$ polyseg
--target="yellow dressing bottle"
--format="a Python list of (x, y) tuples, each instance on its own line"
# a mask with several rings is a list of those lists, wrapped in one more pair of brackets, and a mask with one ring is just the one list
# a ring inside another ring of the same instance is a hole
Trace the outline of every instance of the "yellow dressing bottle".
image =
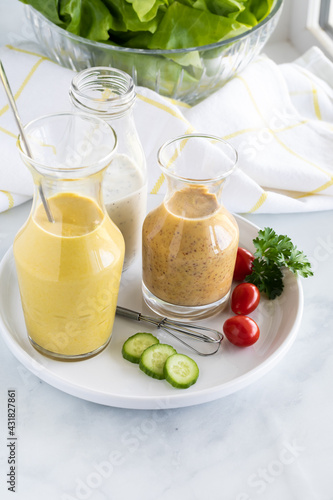
[[(124, 256), (124, 240), (119, 230), (106, 213), (101, 195), (101, 183), (104, 171), (111, 163), (116, 141), (113, 131), (103, 120), (77, 115), (66, 114), (44, 117), (26, 126), (34, 160), (29, 159), (21, 149), (21, 156), (32, 172), (36, 183), (36, 187), (32, 209), (29, 219), (17, 235), (14, 242), (14, 254), (24, 315), (29, 338), (33, 346), (43, 354), (60, 360), (77, 360), (91, 357), (105, 348), (111, 338)], [(37, 186), (41, 183), (55, 222), (49, 222), (40, 199)]]

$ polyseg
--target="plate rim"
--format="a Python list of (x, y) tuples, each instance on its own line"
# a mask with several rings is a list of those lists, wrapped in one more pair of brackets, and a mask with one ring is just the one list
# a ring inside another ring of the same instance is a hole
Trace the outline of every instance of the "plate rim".
[[(246, 387), (261, 378), (264, 374), (269, 372), (288, 352), (296, 338), (302, 318), (304, 301), (303, 289), (299, 276), (295, 277), (299, 295), (297, 312), (292, 326), (289, 331), (288, 335), (281, 345), (262, 362), (245, 373), (221, 384), (203, 389), (198, 392), (184, 393), (182, 392), (164, 396), (148, 395), (144, 396), (132, 395), (107, 394), (103, 391), (90, 388), (83, 388), (69, 380), (62, 378), (58, 373), (54, 373), (29, 354), (24, 348), (19, 345), (7, 327), (0, 313), (0, 333), (5, 343), (16, 359), (20, 362), (31, 372), (40, 379), (59, 390), (66, 393), (84, 400), (108, 406), (129, 409), (142, 409), (149, 410), (168, 409), (186, 407), (213, 401), (231, 394)], [(13, 257), (12, 245), (10, 246), (0, 262), (0, 278)], [(233, 214), (237, 222), (250, 226), (256, 231), (260, 230), (259, 226), (236, 214)], [(37, 369), (40, 365), (43, 369)]]

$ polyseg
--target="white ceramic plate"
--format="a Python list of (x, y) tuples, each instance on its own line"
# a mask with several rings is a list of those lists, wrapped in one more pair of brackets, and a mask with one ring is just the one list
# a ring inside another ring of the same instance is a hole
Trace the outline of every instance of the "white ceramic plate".
[[(0, 325), (3, 337), (8, 347), (17, 359), (30, 371), (49, 384), (69, 394), (94, 402), (111, 406), (136, 409), (157, 409), (183, 407), (211, 401), (237, 391), (258, 379), (274, 366), (286, 353), (295, 339), (301, 319), (303, 306), (303, 295), (300, 280), (288, 272), (285, 279), (285, 288), (281, 297), (272, 301), (262, 299), (258, 308), (251, 315), (259, 325), (261, 333), (260, 338), (253, 346), (246, 348), (237, 348), (224, 339), (217, 354), (207, 357), (203, 357), (193, 354), (175, 340), (159, 330), (151, 328), (146, 324), (116, 317), (112, 338), (108, 347), (100, 354), (88, 360), (69, 363), (52, 360), (43, 356), (32, 347), (28, 340), (21, 305), (12, 248), (4, 257), (0, 265)], [(127, 362), (122, 358), (121, 349), (123, 342), (131, 335), (139, 331), (151, 331), (159, 337), (160, 341), (172, 344), (178, 351), (189, 355), (195, 359), (200, 369), (200, 375), (196, 384), (185, 390), (175, 389), (166, 382), (153, 379), (142, 373), (137, 365)], [(151, 314), (143, 303), (141, 295), (141, 275), (140, 262), (136, 262), (123, 276), (118, 304), (147, 314)], [(240, 244), (251, 250), (253, 238), (257, 236), (258, 228), (241, 217), (236, 217), (240, 230)], [(202, 323), (222, 331), (223, 321), (232, 314), (229, 309)]]

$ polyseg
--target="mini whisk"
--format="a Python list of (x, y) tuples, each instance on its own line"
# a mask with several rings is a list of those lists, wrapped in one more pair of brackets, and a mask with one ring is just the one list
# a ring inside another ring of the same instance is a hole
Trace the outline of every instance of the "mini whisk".
[[(187, 324), (180, 322), (171, 320), (167, 318), (150, 317), (129, 309), (117, 306), (116, 310), (116, 314), (133, 320), (146, 322), (154, 325), (162, 329), (170, 335), (175, 338), (190, 349), (201, 356), (209, 356), (217, 352), (224, 337), (222, 333), (216, 330), (209, 328), (191, 324), (190, 329)], [(200, 351), (180, 338), (176, 333), (187, 336), (194, 340), (215, 345), (214, 346), (214, 350), (208, 353)]]

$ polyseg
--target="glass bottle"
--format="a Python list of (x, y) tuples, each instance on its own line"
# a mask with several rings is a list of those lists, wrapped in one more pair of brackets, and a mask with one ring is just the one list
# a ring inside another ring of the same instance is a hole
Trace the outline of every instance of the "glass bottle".
[(120, 229), (125, 239), (125, 253), (124, 270), (126, 270), (141, 250), (141, 238), (142, 224), (146, 214), (147, 196), (147, 175), (145, 158), (134, 121), (132, 109), (136, 99), (135, 87), (132, 78), (126, 73), (120, 70), (108, 67), (97, 67), (84, 70), (77, 74), (71, 82), (70, 97), (75, 109), (102, 118), (112, 125), (117, 135), (118, 142), (116, 155), (111, 167), (106, 173), (103, 183), (104, 199), (107, 211), (112, 219)]
[(158, 153), (158, 160), (167, 183), (167, 190), (163, 203), (149, 213), (145, 219), (143, 226), (142, 257), (142, 286), (144, 300), (151, 309), (160, 315), (176, 319), (191, 320), (207, 317), (223, 309), (230, 293), (239, 239), (238, 227), (234, 217), (222, 206), (221, 198), (224, 182), (234, 169), (237, 162), (237, 153), (232, 147), (220, 138), (201, 134), (190, 134), (173, 139), (162, 146)]
[[(32, 155), (31, 159), (26, 153), (20, 137), (18, 147), (22, 159), (33, 175), (35, 190), (30, 216), (16, 236), (13, 248), (25, 321), (30, 342), (42, 354), (61, 360), (77, 360), (91, 357), (105, 348), (110, 340), (114, 320), (124, 255), (124, 242), (120, 231), (107, 215), (103, 202), (101, 186), (103, 175), (113, 158), (116, 144), (116, 137), (111, 127), (101, 119), (77, 114), (57, 114), (40, 118), (28, 124), (25, 129)], [(40, 196), (41, 190), (46, 198), (52, 217), (50, 222)]]

